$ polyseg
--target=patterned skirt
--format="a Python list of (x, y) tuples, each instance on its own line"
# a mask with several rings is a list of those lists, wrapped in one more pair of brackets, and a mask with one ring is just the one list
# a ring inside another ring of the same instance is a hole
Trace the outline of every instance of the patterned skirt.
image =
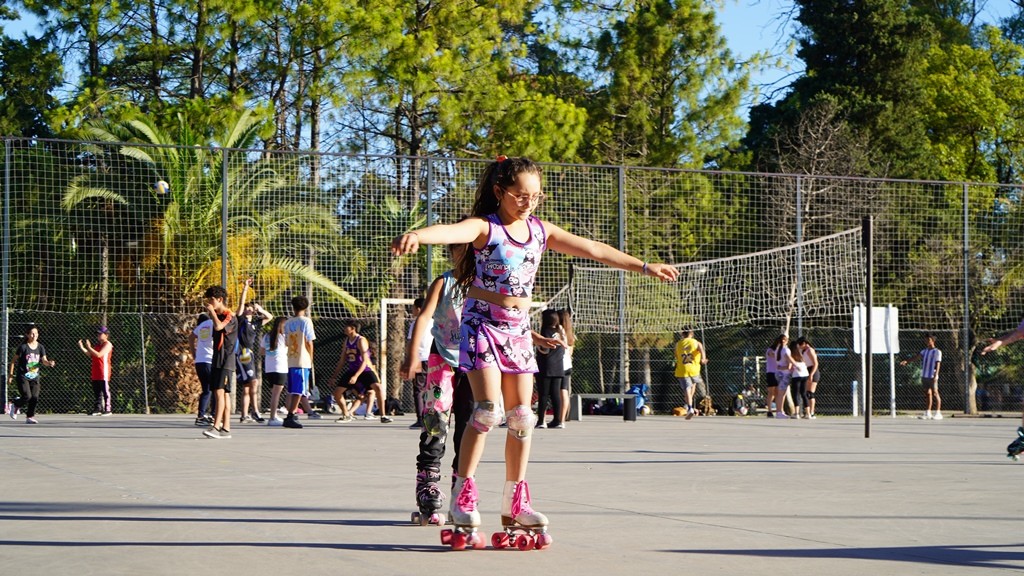
[(467, 372), (496, 366), (502, 373), (534, 373), (538, 371), (530, 327), (529, 311), (506, 307), (469, 297), (465, 302), (462, 316), (460, 353), (459, 358), (460, 369)]

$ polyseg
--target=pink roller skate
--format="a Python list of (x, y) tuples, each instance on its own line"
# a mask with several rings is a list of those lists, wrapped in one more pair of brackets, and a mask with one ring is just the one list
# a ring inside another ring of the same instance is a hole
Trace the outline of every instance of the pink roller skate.
[(478, 549), (483, 549), (486, 545), (483, 539), (477, 531), (480, 524), (480, 515), (477, 509), (478, 495), (473, 477), (464, 478), (460, 477), (456, 481), (453, 491), (449, 517), (454, 529), (445, 529), (441, 531), (441, 544), (450, 545), (453, 550), (463, 550), (468, 547)]
[(520, 550), (543, 549), (549, 547), (553, 540), (547, 532), (548, 521), (545, 515), (533, 510), (530, 505), (530, 496), (527, 482), (523, 480), (518, 482), (506, 481), (503, 492), (502, 505), (502, 521), (503, 531), (494, 533), (491, 540), (494, 547), (500, 549), (514, 546)]

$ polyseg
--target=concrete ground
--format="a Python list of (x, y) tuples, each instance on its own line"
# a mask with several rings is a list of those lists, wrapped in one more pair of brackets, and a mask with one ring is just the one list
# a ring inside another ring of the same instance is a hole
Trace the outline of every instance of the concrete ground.
[[(84, 416), (43, 414), (35, 427), (3, 416), (0, 428), (0, 571), (17, 575), (162, 574), (445, 574), (689, 574), (964, 575), (1024, 572), (1024, 521), (1020, 496), (1024, 466), (1005, 459), (1005, 445), (1013, 438), (1020, 419), (947, 418), (941, 422), (875, 417), (867, 440), (862, 419), (837, 418), (797, 421), (720, 417), (692, 419), (652, 416), (628, 423), (614, 417), (588, 417), (561, 430), (536, 430), (529, 479), (535, 508), (549, 516), (554, 544), (543, 551), (494, 550), (453, 552), (439, 542), (438, 528), (412, 525), (414, 460), (418, 433), (408, 429), (409, 415), (393, 423), (309, 421), (303, 431), (235, 424), (232, 440), (205, 440), (188, 416)], [(497, 527), (505, 431), (493, 431), (477, 476), (486, 536)]]

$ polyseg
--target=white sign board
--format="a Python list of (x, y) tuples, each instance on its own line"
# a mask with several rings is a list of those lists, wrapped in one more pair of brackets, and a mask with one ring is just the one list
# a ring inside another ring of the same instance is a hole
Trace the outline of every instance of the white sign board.
[[(885, 307), (873, 307), (871, 319), (871, 338), (873, 354), (899, 354), (899, 345), (898, 308), (889, 306)], [(866, 318), (864, 305), (855, 306), (853, 317), (854, 331), (854, 352), (861, 354), (863, 349), (864, 327)]]

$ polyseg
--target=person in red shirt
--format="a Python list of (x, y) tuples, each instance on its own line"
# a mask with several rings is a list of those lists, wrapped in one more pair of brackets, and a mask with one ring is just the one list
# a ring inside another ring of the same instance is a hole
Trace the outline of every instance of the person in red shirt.
[(97, 331), (97, 344), (95, 348), (88, 339), (78, 341), (79, 348), (91, 358), (91, 379), (95, 400), (94, 410), (90, 415), (95, 416), (99, 415), (108, 416), (112, 414), (110, 387), (112, 346), (109, 340), (109, 329), (105, 326), (100, 326)]

